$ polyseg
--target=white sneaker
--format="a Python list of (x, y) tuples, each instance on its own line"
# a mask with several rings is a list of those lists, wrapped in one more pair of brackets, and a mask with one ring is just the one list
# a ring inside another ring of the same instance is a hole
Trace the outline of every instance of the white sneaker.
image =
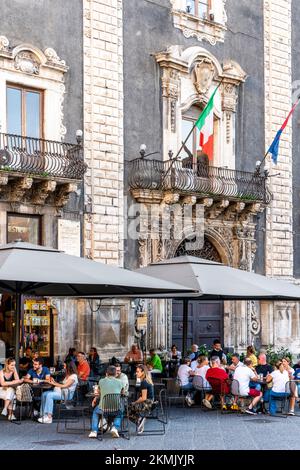
[(52, 418), (50, 418), (47, 416), (42, 416), (44, 417), (40, 417), (38, 420), (38, 422), (39, 422), (43, 424), (51, 424), (52, 422)]
[(146, 418), (144, 417), (142, 418), (141, 419), (138, 425), (137, 432), (138, 434), (142, 434), (144, 431), (144, 427)]
[(97, 432), (95, 431), (91, 431), (88, 437), (91, 438), (97, 438)]
[(8, 413), (7, 408), (3, 408), (2, 413), (1, 411), (1, 415), (6, 416), (7, 416)]
[(117, 429), (113, 426), (114, 427), (112, 427), (110, 432), (111, 432), (112, 437), (117, 438), (119, 438), (119, 434)]
[(11, 421), (13, 421), (17, 420), (17, 419), (14, 414), (10, 414), (12, 415), (8, 416), (8, 420)]
[(288, 413), (288, 415), (293, 416), (295, 416), (295, 414), (294, 410), (290, 410)]
[(212, 406), (210, 402), (208, 401), (210, 400), (204, 399), (203, 398), (202, 403), (206, 408), (211, 409), (212, 409)]
[(186, 402), (189, 407), (191, 407), (193, 405), (193, 401), (189, 395), (187, 395), (185, 399)]

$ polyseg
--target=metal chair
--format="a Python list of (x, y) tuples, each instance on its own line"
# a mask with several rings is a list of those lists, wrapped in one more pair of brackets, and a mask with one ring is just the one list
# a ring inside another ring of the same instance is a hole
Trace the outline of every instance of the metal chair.
[(182, 394), (181, 384), (179, 380), (175, 379), (167, 382), (166, 397), (166, 399), (168, 403), (168, 410), (170, 411), (171, 404), (172, 400), (174, 402), (178, 402), (176, 401), (182, 402), (182, 406), (184, 407), (185, 403), (185, 397), (183, 393)]
[(251, 399), (248, 394), (247, 396), (243, 395), (240, 394), (240, 389), (238, 380), (234, 379), (233, 379), (231, 383), (231, 394), (236, 400), (236, 402), (239, 406), (238, 414), (243, 414), (245, 409), (244, 403), (247, 399), (250, 405)]
[(160, 423), (158, 428), (144, 429), (143, 433), (141, 434), (138, 433), (138, 423), (136, 423), (136, 436), (151, 435), (165, 435), (165, 426), (167, 423), (167, 418), (166, 411), (164, 407), (164, 403), (166, 403), (166, 391), (163, 387), (158, 393), (157, 400), (154, 400), (152, 405), (151, 410), (140, 411), (140, 417), (149, 420), (154, 420)]
[[(86, 429), (85, 422), (85, 412), (89, 412), (90, 408), (89, 405), (83, 405), (79, 404), (78, 391), (79, 387), (78, 385), (71, 400), (67, 396), (59, 402), (57, 412), (57, 427), (56, 429), (57, 433), (68, 433), (73, 434), (85, 433)], [(68, 427), (67, 423), (78, 423), (81, 417), (83, 420), (83, 427), (81, 428)], [(64, 426), (61, 430), (60, 424), (64, 422)]]
[[(207, 393), (211, 393), (211, 387), (209, 387), (205, 386), (203, 377), (201, 376), (194, 376), (192, 384), (193, 384), (193, 388), (198, 392), (200, 392), (201, 409), (203, 406), (202, 401), (205, 397), (206, 392)], [(208, 408), (203, 407), (206, 409)]]
[[(225, 380), (222, 380), (218, 378), (213, 377), (209, 377), (208, 381), (211, 386), (211, 393), (214, 397), (224, 397), (224, 400), (227, 394), (228, 396), (230, 392), (227, 390), (230, 390), (230, 383), (229, 379)], [(223, 414), (223, 409), (221, 411)]]
[(119, 394), (108, 394), (103, 397), (102, 402), (102, 414), (100, 415), (99, 428), (100, 432), (99, 434), (101, 442), (103, 440), (104, 428), (104, 417), (108, 423), (112, 421), (117, 417), (121, 417), (121, 428), (119, 432), (120, 436), (125, 438), (129, 440), (130, 438), (129, 418), (128, 403), (127, 397), (123, 396)]

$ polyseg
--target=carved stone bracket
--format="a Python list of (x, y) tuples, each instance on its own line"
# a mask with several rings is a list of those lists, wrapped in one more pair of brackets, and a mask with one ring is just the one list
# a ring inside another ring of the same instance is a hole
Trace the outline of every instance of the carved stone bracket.
[(225, 221), (226, 220), (235, 220), (239, 215), (245, 208), (246, 204), (243, 202), (233, 202), (235, 203), (231, 203), (224, 213), (223, 217)]
[(185, 205), (195, 205), (197, 201), (197, 197), (195, 196), (185, 196), (182, 201), (182, 204)]
[(33, 195), (31, 200), (33, 204), (44, 204), (46, 199), (51, 193), (55, 191), (56, 187), (56, 181), (50, 181), (44, 181), (37, 184), (34, 188)]
[(229, 200), (225, 199), (223, 199), (220, 201), (215, 202), (212, 206), (207, 212), (208, 217), (211, 218), (215, 219), (221, 215), (228, 207), (230, 203)]
[(251, 203), (246, 205), (239, 218), (239, 221), (242, 223), (246, 222), (247, 223), (253, 222), (252, 221), (253, 217), (264, 210), (264, 208), (263, 204), (259, 203)]
[(166, 204), (175, 204), (179, 201), (180, 197), (180, 194), (178, 193), (169, 192), (165, 192), (163, 199), (163, 202)]
[(60, 185), (54, 195), (54, 203), (56, 207), (61, 207), (65, 205), (68, 202), (70, 193), (75, 192), (77, 189), (77, 184), (71, 183), (66, 184)]
[(29, 177), (25, 177), (14, 181), (8, 186), (7, 187), (7, 193), (9, 194), (6, 194), (9, 202), (21, 202), (24, 198), (25, 193), (32, 187), (33, 182), (33, 178)]

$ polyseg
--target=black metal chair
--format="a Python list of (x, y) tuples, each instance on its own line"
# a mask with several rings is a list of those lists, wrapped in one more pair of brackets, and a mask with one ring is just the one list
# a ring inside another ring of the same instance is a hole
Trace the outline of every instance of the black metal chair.
[(181, 402), (183, 407), (184, 407), (185, 403), (185, 397), (182, 391), (180, 381), (177, 379), (175, 379), (171, 381), (167, 381), (166, 398), (167, 403), (168, 401), (168, 409), (170, 413), (171, 402)]
[[(79, 386), (78, 385), (71, 400), (67, 395), (58, 403), (57, 408), (57, 427), (56, 429), (57, 433), (67, 433), (74, 434), (85, 433), (86, 431), (85, 421), (86, 417), (89, 413), (90, 409), (89, 405), (84, 405), (80, 404), (79, 400), (78, 393)], [(83, 427), (79, 428), (69, 427), (67, 423), (79, 423), (81, 417), (83, 421)], [(64, 425), (63, 427), (59, 426), (63, 423)]]
[(252, 399), (251, 399), (248, 394), (247, 396), (243, 395), (240, 394), (240, 388), (239, 383), (237, 380), (233, 379), (231, 383), (231, 394), (234, 398), (236, 402), (238, 405), (239, 409), (237, 410), (239, 414), (243, 414), (245, 411), (245, 407), (249, 405)]
[(123, 396), (119, 394), (108, 394), (103, 397), (102, 402), (102, 413), (100, 416), (99, 427), (99, 431), (98, 437), (102, 442), (104, 431), (104, 417), (110, 424), (116, 417), (120, 417), (121, 421), (121, 427), (119, 431), (119, 435), (124, 438), (129, 440), (130, 438), (129, 418), (128, 403), (127, 397)]
[(202, 401), (205, 397), (206, 392), (207, 393), (211, 393), (211, 387), (209, 386), (210, 387), (205, 386), (203, 377), (199, 376), (194, 376), (192, 384), (193, 384), (193, 388), (198, 392), (200, 393), (200, 397), (201, 407), (202, 407), (206, 409), (208, 408), (203, 407)]
[(147, 435), (145, 436), (161, 435), (165, 435), (165, 426), (167, 423), (167, 419), (166, 410), (164, 405), (166, 402), (166, 391), (163, 387), (158, 393), (157, 399), (155, 399), (150, 410), (140, 411), (140, 418), (144, 418), (147, 420), (154, 420), (159, 423), (158, 427), (154, 428), (153, 427), (146, 429), (141, 433), (138, 432), (138, 423), (136, 423), (136, 435), (139, 436)]

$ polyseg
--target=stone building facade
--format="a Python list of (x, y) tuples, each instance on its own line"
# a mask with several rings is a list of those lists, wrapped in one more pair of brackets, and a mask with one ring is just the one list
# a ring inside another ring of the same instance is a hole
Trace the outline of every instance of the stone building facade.
[[(296, 20), (298, 11), (297, 2), (291, 0), (242, 2), (219, 0), (208, 2), (197, 2), (182, 0), (166, 0), (159, 3), (133, 0), (124, 4), (125, 140), (125, 161), (128, 169), (126, 182), (132, 203), (140, 205), (142, 235), (138, 241), (127, 239), (125, 265), (132, 267), (144, 266), (151, 262), (186, 253), (218, 260), (235, 267), (297, 282), (298, 248), (295, 244), (299, 228), (297, 205), (299, 194), (293, 183), (298, 180), (299, 166), (295, 164), (298, 138), (292, 135), (292, 126), (297, 126), (297, 111), (282, 137), (278, 165), (274, 166), (267, 157), (258, 176), (256, 161), (262, 161), (266, 151), (295, 101), (297, 73), (293, 45), (297, 38)], [(195, 331), (188, 337), (191, 343), (211, 336), (204, 330), (215, 323), (215, 335), (220, 334), (226, 346), (242, 352), (249, 343), (263, 348), (271, 344), (288, 347), (297, 355), (300, 347), (299, 305), (295, 303), (224, 302), (222, 308), (206, 303), (202, 310), (199, 306), (191, 305), (190, 327)], [(190, 154), (185, 150), (176, 162), (172, 162), (185, 137), (184, 120), (195, 120), (218, 85), (214, 108), (214, 159), (208, 173), (182, 163)], [(154, 346), (170, 346), (171, 341), (179, 338), (174, 329), (181, 329), (179, 307), (173, 308), (173, 332), (171, 305), (165, 308), (153, 301), (149, 309), (148, 340)], [(190, 230), (175, 238), (164, 236), (164, 217), (170, 217), (170, 211), (178, 215), (170, 221), (183, 219), (187, 206), (192, 206)], [(196, 206), (202, 206), (204, 213), (204, 248), (187, 251), (184, 240), (195, 232)], [(194, 318), (202, 324), (204, 316), (208, 323), (198, 330)], [(140, 144), (147, 144), (147, 151), (142, 150), (140, 159), (138, 153)], [(153, 224), (151, 213), (157, 214), (155, 228)], [(144, 156), (159, 151), (159, 156)], [(161, 339), (161, 329), (167, 332)], [(214, 311), (209, 319), (208, 311)]]

